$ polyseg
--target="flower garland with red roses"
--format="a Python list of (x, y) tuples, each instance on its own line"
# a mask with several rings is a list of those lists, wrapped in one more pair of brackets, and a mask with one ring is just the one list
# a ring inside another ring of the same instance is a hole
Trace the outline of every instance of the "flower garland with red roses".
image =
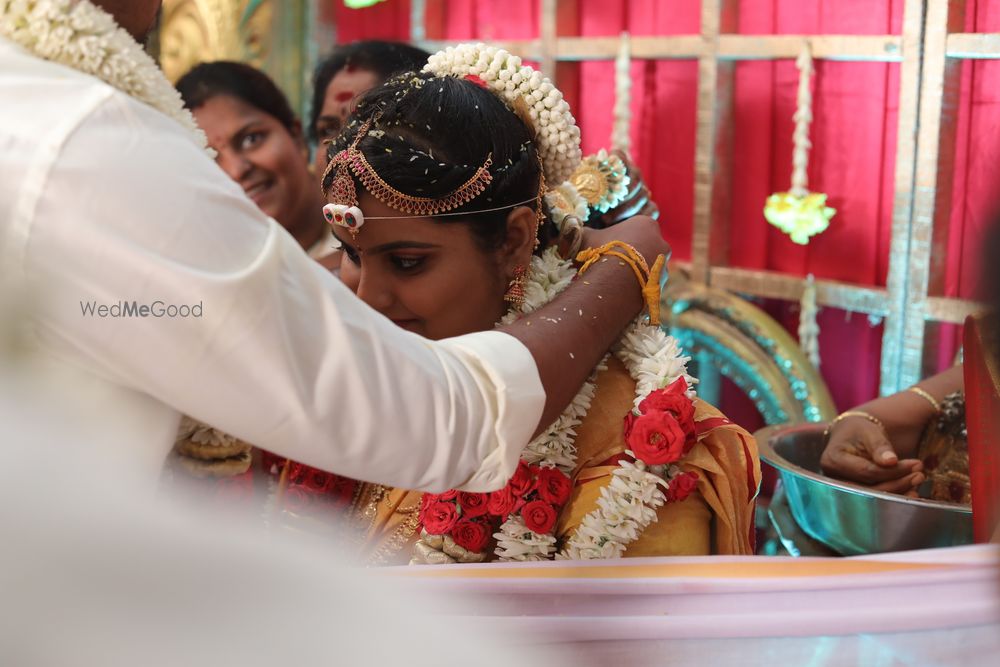
[(424, 494), (421, 501), (420, 522), (427, 535), (446, 536), (455, 544), (443, 552), (464, 562), (485, 560), (487, 547), (495, 531), (513, 515), (518, 516), (526, 528), (539, 536), (551, 533), (562, 508), (569, 499), (572, 489), (572, 482), (566, 474), (553, 467), (531, 466), (521, 461), (512, 479), (503, 489), (490, 493), (474, 493), (451, 490), (442, 494)]
[[(486, 562), (492, 537), (497, 542), (493, 553), (500, 561), (548, 560), (554, 558), (617, 558), (657, 516), (655, 510), (666, 502), (683, 501), (694, 489), (698, 480), (694, 473), (685, 473), (676, 465), (695, 443), (692, 379), (686, 372), (686, 361), (674, 340), (657, 328), (636, 320), (614, 350), (637, 383), (634, 411), (624, 418), (625, 439), (629, 448), (612, 476), (612, 483), (603, 490), (598, 509), (589, 515), (558, 554), (553, 533), (558, 516), (572, 493), (571, 471), (576, 467), (575, 430), (585, 417), (594, 394), (593, 376), (559, 419), (526, 448), (516, 472), (505, 488), (488, 494), (451, 491), (441, 494), (424, 494), (420, 511), (421, 539), (416, 543), (411, 563)], [(534, 259), (526, 286), (527, 299), (521, 309), (505, 319), (514, 319), (540, 307), (568, 285), (576, 273), (570, 262), (562, 260), (553, 249)]]

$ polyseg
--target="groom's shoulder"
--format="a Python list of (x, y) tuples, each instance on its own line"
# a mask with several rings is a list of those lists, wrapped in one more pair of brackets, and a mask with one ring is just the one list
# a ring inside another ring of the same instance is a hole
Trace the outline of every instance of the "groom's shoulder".
[(121, 148), (138, 143), (169, 141), (191, 143), (189, 134), (174, 121), (150, 106), (133, 98), (98, 78), (63, 65), (35, 57), (16, 44), (0, 37), (0, 98), (6, 102), (0, 106), (0, 135), (14, 140), (15, 145), (26, 141), (39, 150), (61, 152), (66, 142), (81, 132), (97, 135), (105, 142), (104, 153), (108, 155)]

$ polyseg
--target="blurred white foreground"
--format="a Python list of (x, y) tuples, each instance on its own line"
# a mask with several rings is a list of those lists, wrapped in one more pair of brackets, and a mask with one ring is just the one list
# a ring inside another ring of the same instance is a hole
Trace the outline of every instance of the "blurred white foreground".
[[(259, 522), (194, 516), (155, 499), (154, 490), (137, 485), (123, 448), (144, 446), (115, 440), (115, 423), (135, 415), (97, 415), (87, 409), (88, 391), (22, 362), (10, 366), (0, 353), (0, 665), (96, 665), (107, 666), (316, 664), (321, 665), (624, 665), (958, 665), (972, 667), (1000, 664), (1000, 576), (994, 547), (974, 547), (854, 559), (700, 558), (386, 569), (373, 572), (347, 566), (326, 543), (306, 542), (287, 532), (266, 533)], [(36, 401), (33, 386), (60, 384), (63, 400)]]

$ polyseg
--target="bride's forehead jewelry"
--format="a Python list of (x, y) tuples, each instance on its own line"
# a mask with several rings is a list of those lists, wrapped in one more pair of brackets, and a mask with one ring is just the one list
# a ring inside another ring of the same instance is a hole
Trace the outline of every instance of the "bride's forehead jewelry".
[(346, 227), (355, 239), (365, 219), (358, 205), (358, 198), (353, 176), (357, 177), (368, 192), (385, 205), (409, 215), (397, 217), (436, 217), (460, 207), (471, 201), (484, 192), (494, 178), (489, 170), (492, 163), (492, 153), (488, 154), (485, 161), (468, 180), (449, 194), (437, 198), (419, 197), (405, 194), (392, 187), (381, 178), (358, 148), (358, 143), (367, 134), (378, 115), (364, 122), (350, 146), (336, 154), (331, 160), (324, 174), (322, 182), (326, 183), (332, 171), (337, 171), (324, 195), (333, 202), (324, 206), (324, 215), (328, 223)]

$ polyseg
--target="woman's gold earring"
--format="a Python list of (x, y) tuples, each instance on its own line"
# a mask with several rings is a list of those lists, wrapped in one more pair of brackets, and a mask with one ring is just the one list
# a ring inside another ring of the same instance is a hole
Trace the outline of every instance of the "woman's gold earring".
[(525, 290), (526, 277), (527, 273), (526, 269), (522, 264), (514, 269), (514, 277), (510, 282), (504, 296), (504, 300), (516, 308), (520, 308), (524, 303), (526, 297)]

